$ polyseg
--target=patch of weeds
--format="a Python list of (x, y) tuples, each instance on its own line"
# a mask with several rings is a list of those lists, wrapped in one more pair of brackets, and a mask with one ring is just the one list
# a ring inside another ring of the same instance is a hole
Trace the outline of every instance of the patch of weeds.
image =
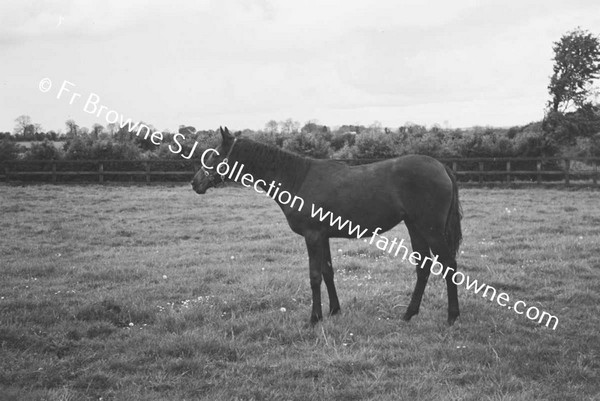
[(345, 375), (350, 375), (366, 373), (371, 371), (375, 369), (376, 367), (375, 363), (371, 361), (349, 360), (339, 360), (332, 363), (331, 362), (331, 366), (335, 368)]
[(234, 339), (238, 336), (243, 333), (247, 330), (249, 325), (246, 323), (241, 323), (234, 321), (230, 321), (229, 324), (225, 323), (225, 326), (223, 330), (225, 338), (230, 339)]
[(284, 335), (284, 331), (280, 328), (269, 325), (267, 326), (259, 326), (248, 329), (245, 334), (244, 337), (253, 342), (268, 340), (273, 339), (279, 339)]
[(177, 313), (173, 312), (162, 314), (157, 318), (156, 325), (157, 329), (170, 333), (181, 334), (187, 327), (187, 323), (185, 319), (182, 314)]
[(86, 337), (91, 339), (99, 337), (103, 338), (107, 338), (109, 336), (115, 331), (115, 327), (111, 324), (103, 322), (98, 323), (93, 325), (87, 329), (86, 333)]
[(109, 322), (118, 327), (123, 327), (128, 326), (130, 322), (136, 324), (143, 323), (152, 323), (155, 319), (155, 312), (152, 312), (145, 308), (124, 308), (115, 301), (111, 299), (106, 299), (100, 302), (87, 305), (81, 308), (75, 315), (76, 319), (89, 322), (102, 321)]
[(77, 401), (81, 399), (81, 395), (69, 388), (65, 386), (60, 388), (48, 390), (47, 397), (43, 397), (42, 399), (66, 401)]
[(356, 272), (362, 269), (363, 268), (362, 265), (355, 261), (348, 261), (350, 262), (344, 264), (342, 267), (345, 271), (349, 273), (352, 272)]
[(204, 296), (209, 293), (210, 293), (210, 287), (207, 283), (201, 282), (196, 282), (198, 283), (194, 283), (194, 287), (192, 290), (192, 296), (195, 297)]
[(206, 271), (206, 272), (203, 277), (203, 281), (206, 283), (214, 282), (218, 282), (222, 280), (224, 278), (228, 276), (228, 274), (222, 269), (213, 269)]
[(476, 373), (468, 371), (463, 371), (459, 373), (450, 377), (450, 380), (460, 386), (464, 386), (476, 384), (483, 379), (481, 374)]
[(189, 374), (189, 373), (193, 374), (196, 379), (203, 376), (207, 378), (211, 376), (210, 371), (205, 360), (201, 360), (196, 358), (179, 358), (172, 361), (167, 362), (165, 369), (167, 372), (172, 373), (178, 375)]
[(522, 259), (516, 257), (503, 255), (498, 258), (498, 262), (501, 263), (506, 264), (510, 266), (518, 266), (522, 261)]
[(198, 347), (201, 353), (215, 360), (234, 362), (239, 360), (237, 351), (226, 343), (220, 342), (216, 340), (206, 340), (199, 344)]
[(213, 360), (226, 361), (238, 361), (238, 356), (237, 351), (226, 342), (222, 340), (210, 339), (203, 339), (195, 334), (184, 334), (182, 335), (170, 335), (164, 338), (152, 352), (156, 356), (161, 357), (192, 358), (201, 355), (203, 355)]
[(42, 278), (51, 276), (62, 272), (56, 265), (52, 264), (36, 264), (21, 271), (21, 273), (25, 273), (25, 277), (29, 276), (30, 277)]
[(13, 349), (23, 351), (28, 349), (38, 344), (38, 340), (31, 336), (10, 328), (0, 328), (0, 345), (2, 349)]
[(15, 299), (4, 303), (2, 312), (9, 313), (13, 316), (15, 321), (21, 321), (27, 325), (38, 324), (47, 327), (53, 325), (64, 316), (67, 314), (62, 305), (56, 303), (48, 300)]
[(79, 341), (82, 337), (81, 333), (77, 330), (76, 329), (74, 330), (70, 330), (66, 333), (65, 338), (68, 340), (75, 341)]
[(117, 326), (126, 326), (128, 322), (125, 322), (121, 306), (114, 301), (108, 299), (100, 302), (85, 306), (76, 313), (76, 319), (84, 321), (107, 321)]
[(68, 355), (76, 348), (71, 341), (56, 340), (51, 340), (46, 343), (40, 348), (43, 353), (55, 354), (59, 359), (63, 358)]
[(111, 389), (114, 385), (114, 379), (104, 374), (100, 373), (93, 373), (91, 374), (87, 374), (80, 377), (75, 381), (74, 386), (75, 388), (87, 391), (105, 391)]
[(108, 368), (110, 371), (118, 373), (120, 377), (125, 374), (134, 374), (139, 373), (140, 369), (140, 365), (138, 361), (132, 360), (118, 360), (116, 361), (110, 361), (108, 364)]
[(85, 282), (96, 283), (103, 281), (114, 282), (136, 282), (145, 278), (149, 274), (136, 268), (114, 267), (97, 271), (86, 271), (79, 273), (80, 280)]
[(170, 335), (163, 338), (163, 340), (149, 352), (154, 356), (163, 357), (190, 358), (196, 356), (198, 349), (197, 338), (191, 335)]

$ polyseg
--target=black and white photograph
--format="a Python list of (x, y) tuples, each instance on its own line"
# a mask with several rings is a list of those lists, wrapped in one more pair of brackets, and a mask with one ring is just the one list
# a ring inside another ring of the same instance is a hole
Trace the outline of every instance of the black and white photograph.
[(157, 401), (162, 400), (303, 401), (438, 401), (600, 401), (600, 5), (596, 0), (551, 1), (281, 0), (5, 0), (0, 2), (0, 401)]

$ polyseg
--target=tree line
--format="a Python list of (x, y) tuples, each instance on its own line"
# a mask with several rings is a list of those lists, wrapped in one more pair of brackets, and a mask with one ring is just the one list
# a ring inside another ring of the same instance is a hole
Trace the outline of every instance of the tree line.
[[(599, 89), (595, 86), (600, 74), (600, 39), (587, 31), (578, 28), (565, 34), (554, 45), (553, 71), (548, 88), (550, 96), (543, 120), (508, 128), (480, 127), (453, 129), (434, 125), (429, 127), (409, 122), (399, 127), (385, 127), (376, 122), (370, 125), (348, 125), (330, 127), (311, 120), (303, 125), (292, 119), (267, 122), (262, 130), (243, 130), (242, 135), (297, 153), (316, 158), (357, 159), (372, 159), (387, 158), (407, 154), (424, 154), (439, 158), (461, 157), (542, 157), (559, 156), (582, 157), (600, 157), (600, 107), (598, 103)], [(94, 124), (91, 128), (81, 127), (72, 119), (65, 122), (66, 132), (44, 131), (41, 126), (32, 122), (29, 116), (18, 116), (13, 132), (0, 132), (0, 160), (89, 160), (104, 159), (127, 160), (146, 160), (156, 158), (178, 158), (189, 153), (197, 140), (198, 146), (193, 157), (200, 157), (202, 149), (217, 146), (220, 140), (216, 130), (198, 130), (182, 124), (176, 132), (162, 131), (163, 141), (158, 146), (129, 130), (127, 126)], [(173, 138), (178, 132), (186, 137), (180, 154), (175, 154), (168, 146), (173, 146)], [(33, 141), (30, 147), (19, 146), (21, 141)], [(151, 124), (139, 122), (151, 128), (152, 132), (157, 131)]]

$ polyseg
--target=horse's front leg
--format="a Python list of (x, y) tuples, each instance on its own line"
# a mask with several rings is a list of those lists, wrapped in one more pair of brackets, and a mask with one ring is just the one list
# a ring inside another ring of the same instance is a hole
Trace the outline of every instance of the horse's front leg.
[(314, 324), (321, 320), (322, 320), (321, 287), (323, 267), (326, 262), (326, 250), (324, 246), (324, 242), (327, 243), (327, 239), (324, 233), (321, 233), (317, 231), (309, 231), (304, 235), (308, 251), (309, 259), (309, 275), (312, 294), (312, 310), (309, 323)]
[(329, 238), (324, 238), (325, 256), (325, 262), (323, 266), (323, 278), (329, 295), (330, 315), (334, 315), (340, 312), (340, 306), (334, 282), (334, 273), (332, 265), (330, 249)]

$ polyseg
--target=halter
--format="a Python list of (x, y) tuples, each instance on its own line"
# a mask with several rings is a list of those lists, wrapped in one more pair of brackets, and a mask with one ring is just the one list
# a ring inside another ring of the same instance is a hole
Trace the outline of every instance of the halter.
[[(227, 165), (228, 161), (228, 157), (229, 158), (231, 154), (235, 144), (238, 138), (234, 138), (234, 140), (226, 156), (223, 160), (222, 162), (226, 163)], [(211, 175), (210, 174), (202, 165), (201, 169), (207, 177)], [(221, 179), (221, 182), (225, 182), (225, 174), (223, 174), (223, 175), (218, 173)]]

